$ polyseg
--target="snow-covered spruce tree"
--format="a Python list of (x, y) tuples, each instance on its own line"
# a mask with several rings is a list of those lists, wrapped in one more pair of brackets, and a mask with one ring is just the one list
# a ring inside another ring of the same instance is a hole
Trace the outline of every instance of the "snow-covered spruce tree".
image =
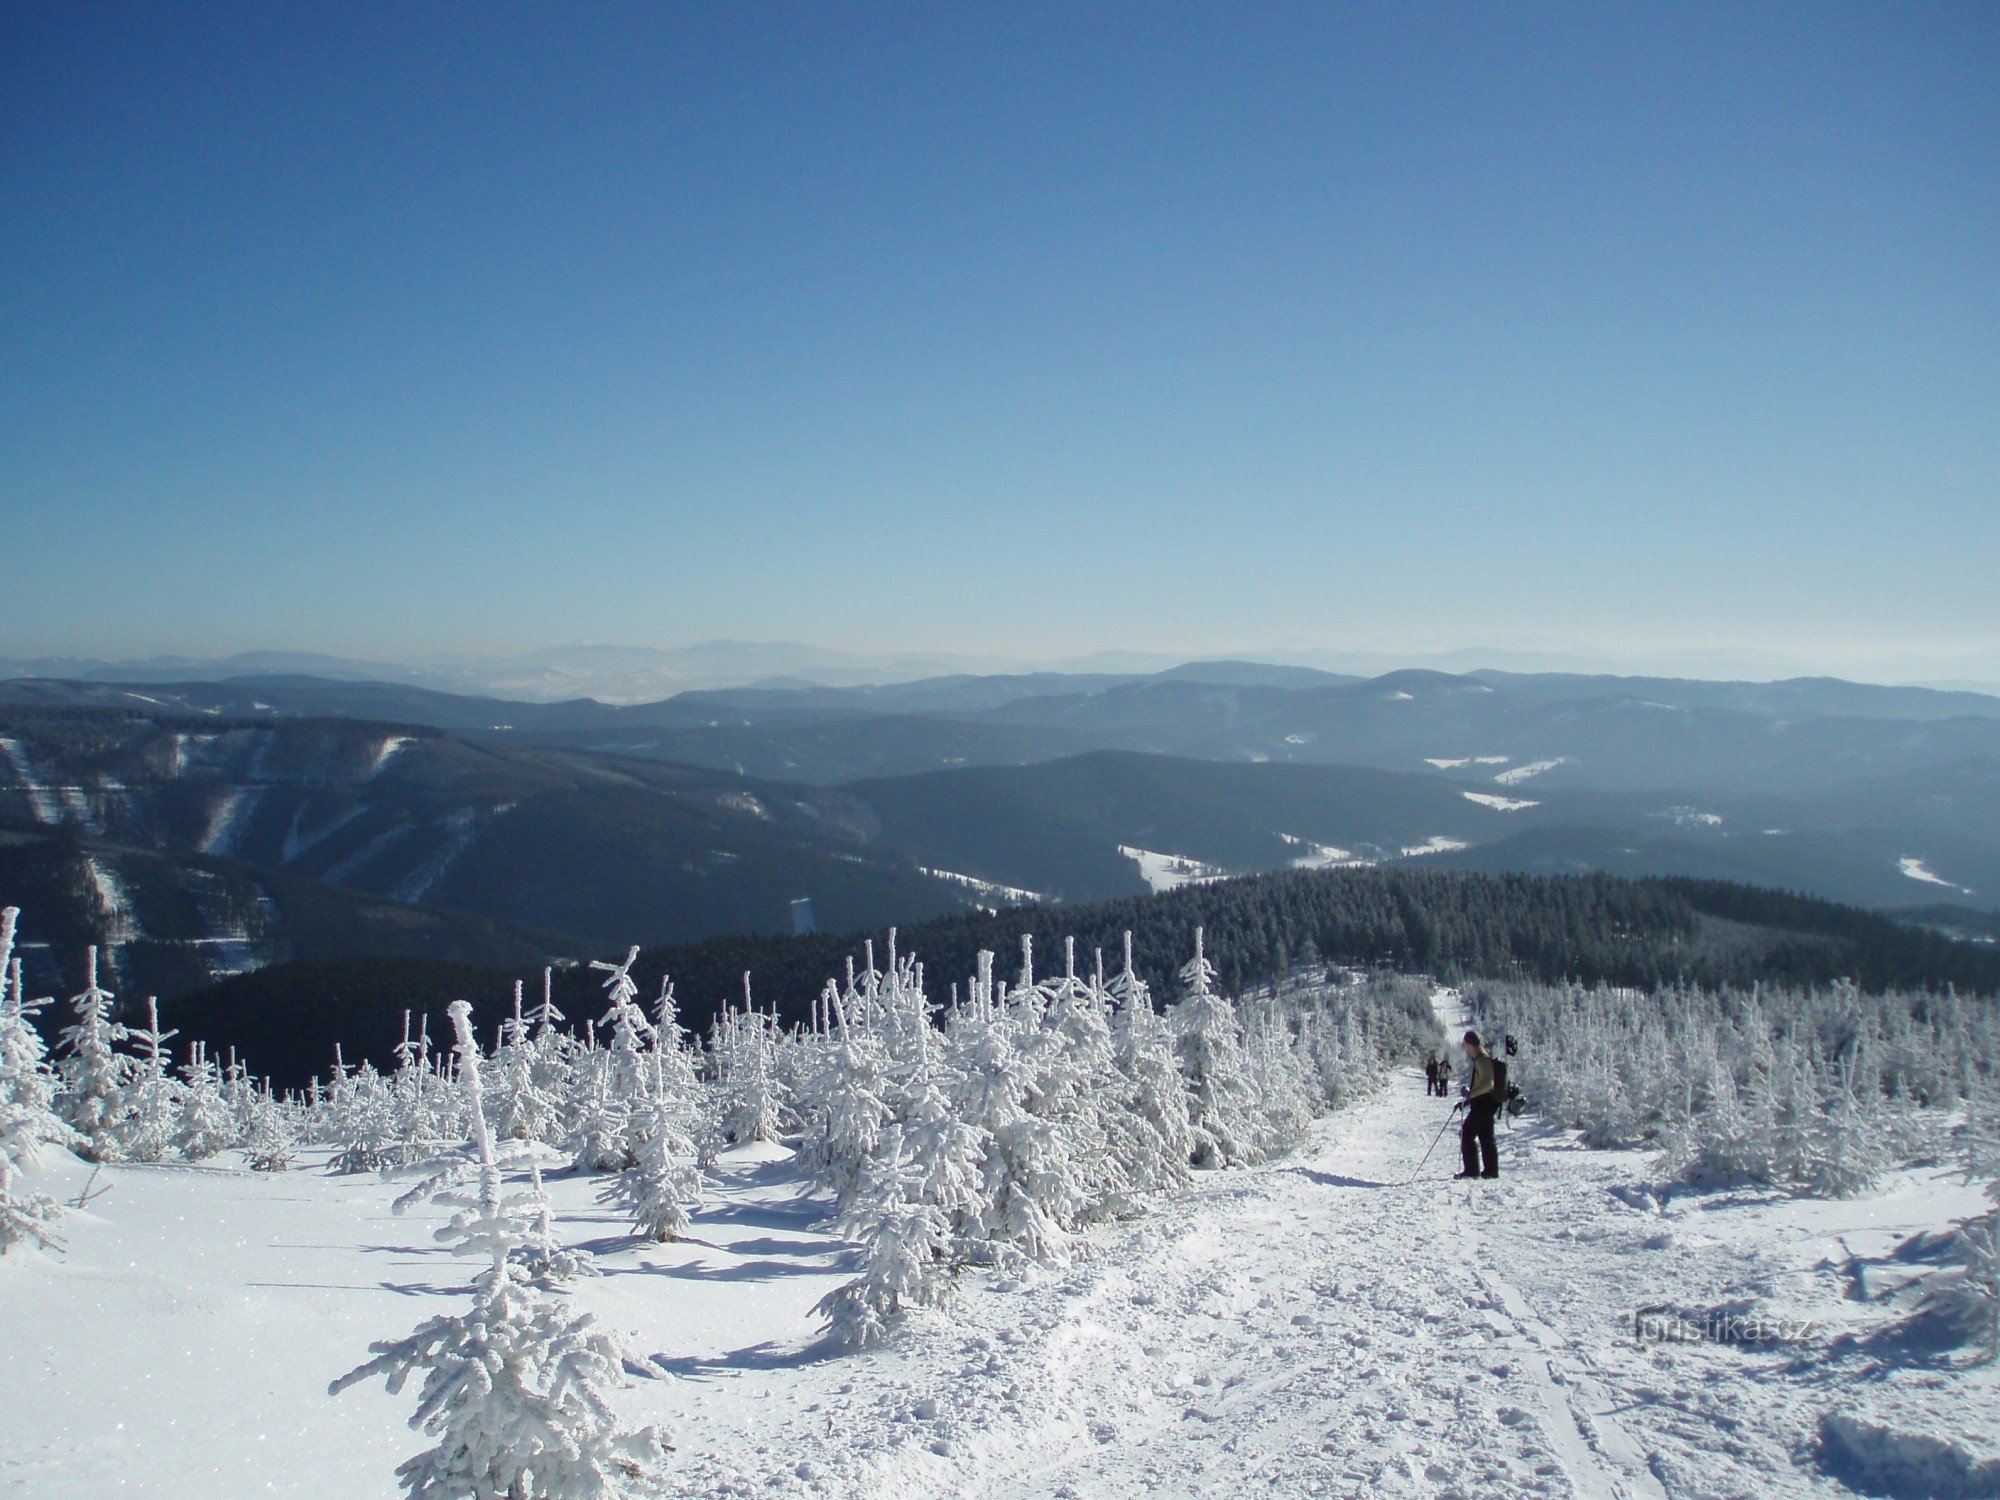
[(1995, 1206), (1984, 1213), (1961, 1222), (1954, 1237), (1954, 1249), (1962, 1269), (1953, 1291), (1980, 1358), (1988, 1364), (2000, 1360), (2000, 1179), (1989, 1185), (1988, 1193)]
[[(832, 1194), (843, 1211), (858, 1190), (864, 1168), (875, 1156), (891, 1114), (888, 1102), (888, 1057), (873, 1024), (872, 1001), (866, 992), (843, 995), (829, 982), (827, 1000), (835, 1030), (800, 1111), (804, 1119), (799, 1156), (804, 1170)], [(853, 999), (860, 1014), (850, 1017), (848, 1001)]]
[(544, 1189), (539, 1162), (530, 1151), (528, 1157), (529, 1184), (527, 1200), (533, 1211), (533, 1227), (528, 1239), (513, 1257), (532, 1282), (546, 1289), (557, 1288), (568, 1281), (600, 1275), (595, 1256), (587, 1250), (565, 1246), (556, 1235), (550, 1206)]
[(1031, 952), (1025, 957), (1022, 979), (1001, 1003), (995, 1001), (991, 954), (981, 952), (972, 1005), (951, 1030), (957, 1113), (988, 1143), (980, 1193), (983, 1215), (966, 1248), (980, 1259), (1003, 1261), (1017, 1257), (1043, 1263), (1066, 1263), (1081, 1193), (1056, 1124), (1035, 1114), (1029, 1106), (1037, 1084), (1038, 1037), (1043, 1005), (1033, 980)]
[(514, 1256), (536, 1233), (541, 1210), (527, 1195), (506, 1195), (481, 1094), (479, 1055), (466, 1002), (450, 1007), (478, 1167), (476, 1193), (446, 1192), (438, 1200), (458, 1210), (438, 1236), (457, 1252), (487, 1261), (475, 1280), (473, 1307), (460, 1315), (431, 1318), (405, 1339), (372, 1345), (375, 1358), (332, 1383), (329, 1394), (378, 1375), (397, 1393), (414, 1373), (423, 1379), (411, 1425), (438, 1441), (400, 1466), (397, 1475), (412, 1500), (612, 1500), (659, 1493), (666, 1443), (658, 1429), (620, 1430), (605, 1393), (620, 1382), (628, 1356), (618, 1340), (550, 1291), (536, 1287)]
[(45, 1045), (33, 1017), (50, 1002), (26, 999), (20, 958), (12, 956), (17, 910), (11, 907), (0, 911), (0, 1107), (15, 1111), (16, 1128), (35, 1141), (74, 1147), (78, 1142), (73, 1131), (56, 1111), (61, 1083), (48, 1062)]
[(32, 1243), (48, 1249), (61, 1248), (54, 1228), (64, 1212), (60, 1203), (51, 1196), (26, 1187), (22, 1170), (34, 1162), (43, 1143), (34, 1131), (26, 1111), (12, 1105), (0, 1104), (0, 1255), (20, 1243)]
[(1322, 1104), (1306, 1062), (1294, 1044), (1290, 1020), (1281, 1001), (1274, 995), (1269, 1001), (1252, 1007), (1244, 1033), (1244, 1059), (1257, 1107), (1260, 1155), (1267, 1155), (1298, 1140)]
[(126, 1082), (117, 1114), (119, 1142), (123, 1155), (133, 1161), (159, 1162), (175, 1144), (180, 1130), (180, 1088), (169, 1072), (167, 1044), (178, 1032), (160, 1030), (156, 996), (147, 1001), (147, 1027), (130, 1029), (128, 1035), (137, 1045), (137, 1059)]
[(500, 1043), (493, 1058), (493, 1084), (487, 1092), (489, 1113), (496, 1135), (503, 1140), (530, 1141), (554, 1144), (562, 1135), (560, 1093), (550, 1089), (544, 1053), (524, 1013), (522, 986), (515, 982), (513, 1015), (503, 1026)]
[(116, 997), (99, 987), (97, 947), (93, 945), (87, 951), (86, 986), (70, 1003), (78, 1019), (60, 1035), (58, 1073), (63, 1086), (57, 1107), (83, 1140), (78, 1153), (93, 1162), (117, 1160), (120, 1110), (131, 1060), (115, 1050), (115, 1044), (125, 1038), (127, 1030), (110, 1019), (110, 1002)]
[(576, 1058), (575, 1091), (570, 1107), (571, 1130), (566, 1144), (576, 1170), (589, 1173), (620, 1172), (632, 1164), (632, 1100), (613, 1090), (613, 1064), (609, 1053), (593, 1044), (585, 1047)]
[(635, 1102), (643, 1096), (650, 1070), (644, 1054), (655, 1032), (638, 1001), (638, 991), (630, 972), (641, 951), (635, 944), (621, 963), (593, 961), (589, 967), (604, 972), (609, 1009), (599, 1023), (599, 1035), (610, 1035), (610, 1087), (621, 1098)]
[(222, 1091), (220, 1073), (201, 1041), (191, 1045), (189, 1061), (183, 1066), (184, 1089), (179, 1131), (175, 1143), (176, 1148), (187, 1161), (198, 1162), (209, 1158), (232, 1145), (234, 1137), (234, 1119)]
[(1074, 938), (1066, 938), (1064, 976), (1048, 988), (1037, 1052), (1040, 1076), (1029, 1105), (1034, 1113), (1056, 1125), (1076, 1188), (1074, 1223), (1079, 1226), (1133, 1211), (1136, 1188), (1126, 1164), (1131, 1151), (1122, 1129), (1124, 1112), (1123, 1080), (1115, 1065), (1109, 1005), (1101, 977), (1087, 983), (1077, 975)]
[(328, 1106), (329, 1121), (323, 1133), (338, 1148), (329, 1164), (329, 1173), (344, 1174), (378, 1171), (400, 1163), (403, 1150), (397, 1127), (395, 1107), (386, 1079), (365, 1060), (348, 1073), (336, 1057), (335, 1080)]
[(906, 1150), (915, 1201), (930, 1205), (943, 1214), (955, 1255), (981, 1236), (987, 1205), (985, 1197), (985, 1167), (991, 1143), (983, 1131), (961, 1117), (952, 1100), (956, 1091), (944, 1060), (942, 1039), (933, 1035), (927, 1021), (918, 1039), (919, 1059), (903, 1105), (905, 1120), (899, 1125), (898, 1149)]
[(253, 1089), (243, 1144), (247, 1160), (252, 1170), (269, 1173), (288, 1171), (294, 1160), (292, 1128), (286, 1117), (285, 1108), (273, 1097), (267, 1080), (263, 1089)]
[[(637, 1001), (637, 991), (629, 973), (641, 950), (634, 946), (621, 964), (593, 961), (591, 967), (606, 973), (605, 985), (610, 1006), (601, 1024), (591, 1028), (585, 1048), (576, 1059), (568, 1143), (577, 1170), (588, 1172), (624, 1171), (636, 1161), (638, 1142), (634, 1114), (643, 1111), (651, 1068), (644, 1050), (654, 1031)], [(610, 1046), (600, 1048), (597, 1038), (609, 1032)]]
[(393, 1143), (389, 1153), (393, 1164), (410, 1164), (429, 1158), (453, 1140), (463, 1138), (461, 1112), (433, 1064), (426, 1015), (417, 1020), (414, 1032), (412, 1014), (405, 1010), (402, 1039), (395, 1049), (397, 1068), (388, 1081), (389, 1128)]
[(773, 1021), (755, 1010), (750, 1001), (750, 974), (744, 973), (745, 1009), (740, 1015), (726, 1012), (718, 1022), (716, 1056), (721, 1108), (721, 1128), (729, 1140), (738, 1144), (779, 1140), (787, 1108), (780, 1081), (773, 1066)]
[(879, 1154), (868, 1163), (853, 1198), (839, 1220), (841, 1233), (862, 1245), (863, 1273), (823, 1297), (813, 1311), (827, 1320), (829, 1340), (846, 1348), (862, 1348), (883, 1340), (899, 1317), (909, 1307), (942, 1305), (951, 1285), (950, 1226), (943, 1209), (923, 1200), (921, 1176), (910, 1162), (899, 1125), (891, 1124), (884, 1133)]
[(1153, 1006), (1150, 991), (1133, 967), (1132, 933), (1123, 933), (1123, 967), (1107, 987), (1116, 1005), (1113, 1026), (1114, 1060), (1126, 1083), (1121, 1121), (1126, 1172), (1138, 1192), (1161, 1192), (1178, 1188), (1187, 1182), (1193, 1147), (1187, 1092), (1180, 1073), (1170, 1026)]
[(701, 1186), (700, 1149), (695, 1138), (702, 1108), (691, 1073), (684, 1081), (668, 1068), (666, 1050), (653, 1052), (654, 1086), (636, 1115), (634, 1160), (600, 1191), (600, 1199), (627, 1211), (640, 1234), (658, 1243), (678, 1239), (691, 1224), (691, 1207), (699, 1201)]
[(20, 963), (13, 955), (18, 910), (10, 907), (0, 911), (0, 1254), (23, 1242), (59, 1249), (54, 1227), (63, 1210), (55, 1198), (26, 1187), (23, 1170), (34, 1162), (44, 1145), (76, 1146), (79, 1137), (52, 1110), (57, 1081), (46, 1064), (43, 1044), (31, 1018), (42, 1002), (26, 1001)]
[(1179, 972), (1184, 994), (1171, 1013), (1179, 1060), (1188, 1098), (1193, 1165), (1206, 1169), (1253, 1162), (1261, 1153), (1262, 1140), (1253, 1085), (1243, 1055), (1240, 1028), (1233, 1005), (1215, 989), (1216, 972), (1205, 956), (1203, 930), (1197, 927), (1194, 956)]

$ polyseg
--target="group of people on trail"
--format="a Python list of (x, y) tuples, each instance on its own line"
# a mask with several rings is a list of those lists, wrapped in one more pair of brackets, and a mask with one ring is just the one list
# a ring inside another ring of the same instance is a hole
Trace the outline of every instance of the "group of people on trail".
[(1426, 1096), (1448, 1097), (1450, 1074), (1450, 1065), (1439, 1057), (1436, 1051), (1432, 1050), (1425, 1061)]
[[(1468, 1030), (1461, 1041), (1469, 1064), (1465, 1084), (1454, 1112), (1462, 1107), (1467, 1113), (1460, 1130), (1462, 1170), (1455, 1175), (1459, 1179), (1499, 1177), (1495, 1122), (1506, 1101), (1505, 1068), (1483, 1044), (1477, 1032)], [(1451, 1065), (1432, 1051), (1425, 1062), (1426, 1096), (1448, 1097), (1452, 1075)], [(1514, 1052), (1513, 1038), (1508, 1037), (1508, 1053)]]

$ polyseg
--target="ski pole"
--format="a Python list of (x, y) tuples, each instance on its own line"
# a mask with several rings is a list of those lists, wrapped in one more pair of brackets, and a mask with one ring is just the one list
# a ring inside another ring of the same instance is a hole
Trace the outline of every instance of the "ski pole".
[(1456, 1114), (1458, 1106), (1454, 1105), (1452, 1111), (1448, 1112), (1446, 1120), (1411, 1176), (1405, 1185), (1414, 1184), (1424, 1167), (1449, 1128)]

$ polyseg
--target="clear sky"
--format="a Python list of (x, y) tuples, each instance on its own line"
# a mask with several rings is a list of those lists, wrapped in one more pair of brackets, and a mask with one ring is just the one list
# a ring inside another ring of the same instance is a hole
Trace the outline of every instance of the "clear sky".
[(662, 646), (713, 637), (1050, 655), (1113, 647), (1205, 652), (1268, 646), (1713, 645), (1830, 655), (2000, 646), (2000, 5), (1382, 4), (193, 5), (13, 2), (0, 16), (0, 655), (302, 648), (384, 657), (594, 640)]

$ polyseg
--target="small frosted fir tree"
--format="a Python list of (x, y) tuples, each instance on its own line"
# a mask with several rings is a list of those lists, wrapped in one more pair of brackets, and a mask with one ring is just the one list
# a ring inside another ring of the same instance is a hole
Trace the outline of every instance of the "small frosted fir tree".
[(1128, 1172), (1135, 1188), (1143, 1192), (1169, 1191), (1186, 1184), (1193, 1147), (1186, 1089), (1178, 1066), (1171, 1027), (1153, 1006), (1150, 991), (1133, 967), (1131, 932), (1123, 937), (1124, 964), (1108, 987), (1117, 1007), (1113, 1021), (1114, 1061), (1126, 1080), (1126, 1105), (1122, 1120)]
[(919, 1040), (919, 1064), (907, 1100), (908, 1119), (900, 1128), (900, 1141), (907, 1151), (917, 1199), (936, 1208), (944, 1215), (955, 1245), (962, 1247), (979, 1235), (986, 1209), (984, 1172), (990, 1143), (985, 1134), (960, 1116), (936, 1055), (939, 1043), (928, 1035), (927, 1025)]
[(169, 1071), (166, 1045), (178, 1032), (160, 1030), (156, 997), (149, 997), (147, 1004), (148, 1021), (145, 1029), (132, 1029), (128, 1034), (138, 1045), (137, 1059), (123, 1093), (118, 1129), (123, 1155), (136, 1162), (159, 1162), (173, 1146), (180, 1132), (180, 1089)]
[(956, 1027), (954, 1058), (958, 1113), (988, 1144), (980, 1188), (981, 1220), (971, 1239), (974, 1253), (993, 1261), (1019, 1258), (1055, 1264), (1067, 1261), (1070, 1241), (1068, 1230), (1080, 1198), (1061, 1128), (1029, 1109), (1037, 1081), (1035, 1061), (1022, 1042), (1035, 1043), (1042, 1005), (1028, 974), (1002, 1010), (991, 1003), (990, 954), (982, 953), (975, 1008)]
[(497, 1135), (504, 1140), (552, 1142), (561, 1138), (561, 1108), (558, 1096), (548, 1088), (543, 1047), (539, 1046), (523, 1010), (522, 985), (517, 981), (514, 988), (514, 1011), (503, 1027), (501, 1044), (494, 1057), (494, 1082), (488, 1093), (488, 1107)]
[(639, 1114), (635, 1160), (602, 1188), (599, 1199), (626, 1211), (638, 1232), (650, 1241), (667, 1242), (679, 1239), (692, 1223), (690, 1209), (700, 1198), (701, 1172), (697, 1164), (698, 1148), (675, 1101), (662, 1099), (650, 1102)]
[(649, 1098), (636, 1118), (634, 1161), (600, 1191), (600, 1200), (626, 1210), (640, 1234), (656, 1243), (677, 1240), (691, 1224), (690, 1208), (700, 1199), (702, 1151), (695, 1137), (700, 1128), (701, 1108), (695, 1077), (672, 1064), (678, 1060), (678, 1047), (662, 1033), (663, 1047), (652, 1052), (653, 1080)]
[(720, 1125), (729, 1139), (737, 1144), (777, 1141), (781, 1134), (786, 1102), (772, 1063), (771, 1021), (750, 1007), (750, 974), (744, 973), (745, 1010), (739, 1017), (726, 1017), (718, 1032), (723, 1102)]
[(870, 1026), (848, 1014), (846, 1000), (829, 985), (828, 1003), (837, 1028), (800, 1110), (805, 1120), (799, 1156), (806, 1171), (833, 1193), (838, 1207), (844, 1209), (858, 1189), (867, 1164), (874, 1159), (891, 1114), (886, 1097), (888, 1061), (879, 1037)]
[(43, 1044), (31, 1018), (40, 1005), (25, 1001), (19, 960), (12, 957), (18, 911), (10, 906), (0, 911), (0, 1255), (19, 1244), (28, 1243), (51, 1249), (61, 1248), (53, 1229), (63, 1210), (54, 1198), (26, 1187), (23, 1169), (32, 1164), (45, 1144), (74, 1145), (76, 1135), (51, 1109), (57, 1082), (46, 1064)]
[(898, 1126), (891, 1126), (883, 1139), (881, 1155), (869, 1163), (853, 1202), (840, 1219), (842, 1234), (861, 1243), (865, 1262), (862, 1274), (823, 1297), (813, 1311), (827, 1320), (829, 1340), (846, 1348), (862, 1348), (882, 1341), (907, 1308), (942, 1305), (950, 1290), (950, 1225), (940, 1207), (923, 1201), (921, 1178), (908, 1159)]
[(1248, 1163), (1260, 1154), (1257, 1102), (1242, 1047), (1241, 1032), (1233, 1005), (1215, 989), (1216, 972), (1205, 956), (1203, 930), (1197, 927), (1194, 958), (1179, 973), (1184, 995), (1172, 1011), (1178, 1052), (1188, 1100), (1194, 1166), (1208, 1168)]
[(244, 1143), (246, 1157), (252, 1170), (270, 1173), (288, 1171), (293, 1161), (293, 1135), (284, 1110), (273, 1097), (267, 1080), (264, 1088), (253, 1091)]
[(191, 1163), (206, 1160), (233, 1144), (235, 1122), (233, 1113), (222, 1091), (220, 1072), (207, 1053), (205, 1043), (196, 1042), (191, 1045), (189, 1062), (182, 1067), (185, 1084), (184, 1102), (176, 1145), (181, 1155)]
[(470, 1007), (462, 1000), (450, 1006), (477, 1162), (476, 1192), (445, 1191), (437, 1200), (458, 1210), (438, 1236), (457, 1252), (487, 1261), (474, 1283), (474, 1304), (466, 1313), (429, 1319), (405, 1339), (372, 1345), (376, 1357), (332, 1383), (330, 1394), (379, 1375), (394, 1394), (415, 1374), (423, 1380), (412, 1425), (438, 1441), (400, 1466), (397, 1475), (412, 1500), (619, 1500), (660, 1493), (666, 1444), (658, 1429), (620, 1430), (605, 1393), (620, 1382), (628, 1355), (617, 1339), (532, 1280), (515, 1255), (536, 1236), (543, 1209), (526, 1194), (506, 1195), (481, 1094), (478, 1048), (471, 1031)]
[(580, 1056), (577, 1073), (578, 1094), (572, 1106), (574, 1124), (567, 1144), (576, 1170), (589, 1173), (621, 1172), (634, 1163), (631, 1097), (618, 1092), (613, 1084), (614, 1066), (611, 1054), (591, 1046)]
[(0, 911), (0, 1105), (16, 1108), (25, 1123), (19, 1128), (31, 1130), (38, 1140), (72, 1145), (75, 1135), (55, 1111), (61, 1083), (47, 1061), (46, 1047), (33, 1018), (48, 1002), (26, 1000), (20, 959), (11, 956), (18, 910), (10, 907)]
[(127, 1037), (126, 1029), (111, 1020), (109, 1007), (115, 996), (99, 986), (97, 948), (93, 945), (87, 951), (86, 986), (70, 1003), (78, 1019), (61, 1033), (59, 1073), (63, 1086), (59, 1109), (82, 1139), (79, 1154), (96, 1163), (117, 1159), (118, 1133), (125, 1085), (130, 1072), (130, 1059), (115, 1051), (115, 1044)]

